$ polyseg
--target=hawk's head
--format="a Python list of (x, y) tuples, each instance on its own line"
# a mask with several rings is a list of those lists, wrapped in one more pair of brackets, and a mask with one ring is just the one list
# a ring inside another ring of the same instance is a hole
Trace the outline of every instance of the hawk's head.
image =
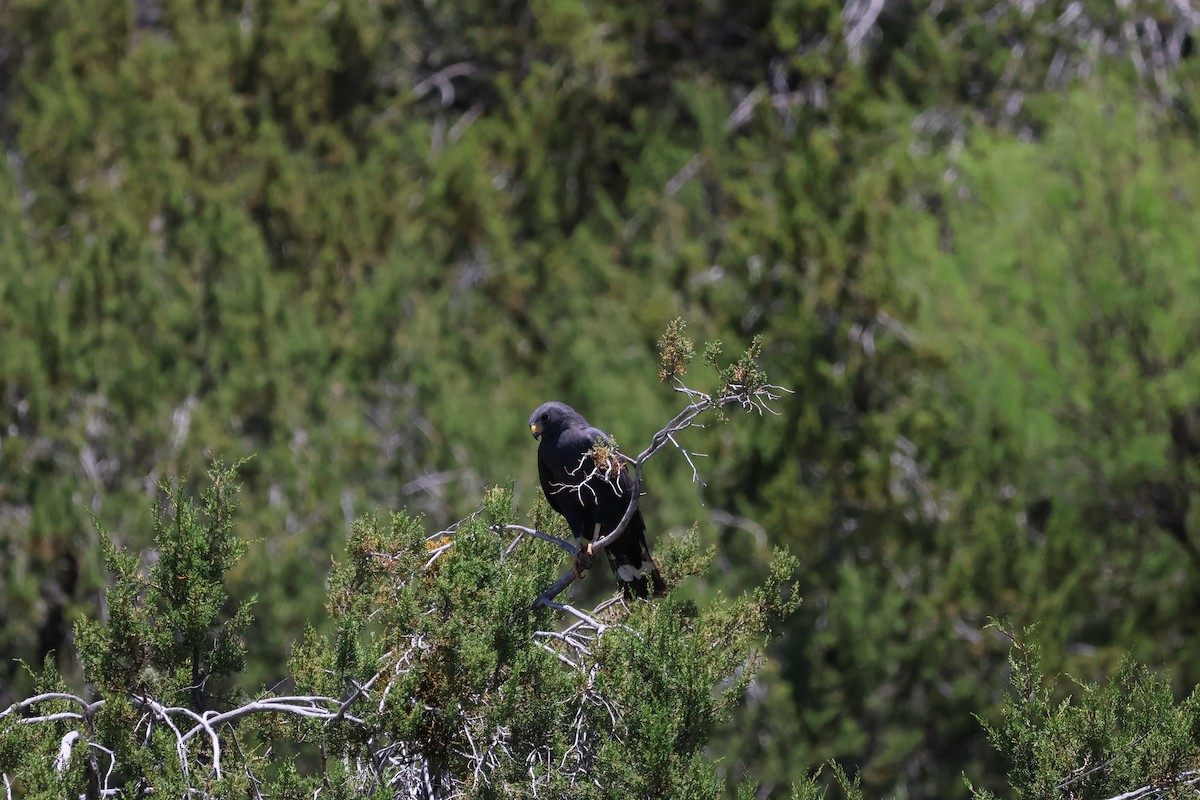
[(573, 409), (564, 403), (556, 401), (552, 401), (541, 404), (532, 414), (529, 421), (530, 430), (535, 439), (545, 435), (556, 436), (566, 428), (582, 426), (586, 428), (586, 421)]

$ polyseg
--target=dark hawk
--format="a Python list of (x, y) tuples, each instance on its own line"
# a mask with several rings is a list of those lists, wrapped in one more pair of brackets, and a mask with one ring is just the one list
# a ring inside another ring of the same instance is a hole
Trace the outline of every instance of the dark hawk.
[[(592, 452), (593, 445), (612, 442), (608, 434), (592, 426), (570, 406), (560, 402), (546, 402), (534, 411), (529, 422), (533, 436), (540, 439), (538, 462), (541, 487), (551, 507), (565, 518), (581, 550), (577, 560), (585, 564), (591, 553), (590, 543), (604, 537), (617, 527), (633, 498), (633, 482), (625, 466), (615, 459), (606, 463)], [(666, 586), (652, 558), (646, 541), (644, 521), (639, 507), (634, 513), (623, 533), (605, 549), (610, 565), (625, 596), (647, 597), (652, 590), (655, 595), (665, 594)]]

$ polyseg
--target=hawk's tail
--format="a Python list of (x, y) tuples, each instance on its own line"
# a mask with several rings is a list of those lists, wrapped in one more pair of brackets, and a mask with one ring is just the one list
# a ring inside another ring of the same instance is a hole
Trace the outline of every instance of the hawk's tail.
[(635, 597), (639, 599), (648, 599), (652, 593), (654, 597), (661, 597), (666, 595), (667, 587), (656, 565), (651, 562), (651, 568), (648, 574), (635, 577), (633, 580), (625, 581), (618, 577), (618, 584), (622, 590), (623, 597), (627, 600)]
[(651, 555), (646, 541), (644, 527), (639, 513), (631, 520), (628, 531), (609, 547), (607, 551), (612, 569), (625, 598), (635, 597), (646, 600), (652, 594), (657, 597), (666, 595), (667, 587)]

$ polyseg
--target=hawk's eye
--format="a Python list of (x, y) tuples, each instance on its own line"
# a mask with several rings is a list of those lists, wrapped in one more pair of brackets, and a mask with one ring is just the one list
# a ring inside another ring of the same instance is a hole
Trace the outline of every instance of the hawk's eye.
[(543, 423), (548, 421), (549, 417), (549, 413), (547, 412), (543, 412), (540, 418)]

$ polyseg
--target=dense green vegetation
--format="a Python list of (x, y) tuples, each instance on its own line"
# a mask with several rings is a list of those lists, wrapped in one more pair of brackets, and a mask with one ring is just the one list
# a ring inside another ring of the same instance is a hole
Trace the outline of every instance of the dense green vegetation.
[[(248, 548), (204, 579), (229, 594), (246, 650), (221, 665), (236, 691), (253, 693), (288, 676), (295, 643), (336, 634), (325, 581), (366, 517), (402, 512), (429, 534), (477, 510), (487, 487), (512, 482), (520, 509), (535, 506), (534, 447), (522, 423), (541, 400), (565, 399), (630, 447), (646, 441), (677, 409), (677, 396), (655, 376), (655, 344), (668, 320), (683, 315), (698, 338), (744, 346), (763, 333), (762, 364), (774, 382), (795, 390), (769, 414), (688, 432), (705, 487), (697, 491), (689, 463), (668, 451), (646, 468), (651, 543), (695, 526), (716, 559), (680, 587), (702, 610), (767, 582), (774, 547), (794, 553), (800, 608), (784, 620), (763, 669), (708, 744), (720, 779), (784, 797), (828, 760), (860, 779), (867, 796), (966, 797), (971, 786), (1003, 796), (1135, 790), (1129, 761), (1056, 791), (1055, 773), (1102, 764), (1139, 736), (1138, 720), (1177, 719), (1171, 753), (1142, 774), (1195, 764), (1192, 688), (1200, 683), (1200, 356), (1200, 95), (1189, 8), (1181, 2), (873, 3), (463, 3), (17, 0), (0, 4), (0, 639), (0, 708), (35, 690), (15, 658), (39, 665), (49, 653), (69, 686), (96, 674), (76, 648), (94, 642), (105, 588), (123, 574), (117, 554), (156, 547), (146, 513), (160, 481), (204, 474), (214, 454), (243, 463), (241, 505), (230, 532)], [(1067, 693), (1084, 709), (1115, 708), (1111, 685), (1139, 699), (1085, 749), (1046, 745), (1079, 735), (1079, 715), (1054, 710)], [(1039, 667), (1016, 657), (990, 617), (1036, 627)], [(1048, 676), (1045, 700), (1004, 693), (1013, 675)], [(1020, 740), (1012, 719), (1048, 738)]]
[[(346, 556), (331, 575), (328, 606), (335, 628), (327, 637), (308, 629), (288, 665), (296, 692), (249, 695), (230, 688), (246, 655), (239, 634), (249, 619), (248, 604), (223, 615), (221, 578), (246, 550), (231, 530), (239, 496), (235, 472), (216, 468), (198, 505), (177, 485), (163, 487), (168, 504), (155, 524), (159, 559), (143, 575), (137, 559), (105, 539), (105, 560), (115, 582), (106, 593), (109, 620), (77, 627), (85, 675), (97, 698), (75, 696), (50, 664), (39, 678), (38, 694), (0, 712), (0, 767), (7, 796), (96, 798), (123, 791), (135, 795), (308, 797), (326, 792), (340, 798), (428, 797), (718, 797), (722, 786), (704, 749), (715, 723), (727, 716), (757, 672), (764, 634), (801, 600), (790, 588), (797, 560), (778, 549), (767, 582), (744, 597), (705, 608), (673, 597), (654, 604), (607, 601), (591, 613), (529, 602), (552, 581), (558, 551), (504, 529), (516, 519), (511, 488), (492, 487), (480, 510), (451, 530), (428, 533), (411, 517), (359, 518), (350, 533)], [(710, 561), (691, 536), (662, 549), (663, 568), (681, 580)], [(564, 631), (554, 624), (558, 612), (572, 615)]]

